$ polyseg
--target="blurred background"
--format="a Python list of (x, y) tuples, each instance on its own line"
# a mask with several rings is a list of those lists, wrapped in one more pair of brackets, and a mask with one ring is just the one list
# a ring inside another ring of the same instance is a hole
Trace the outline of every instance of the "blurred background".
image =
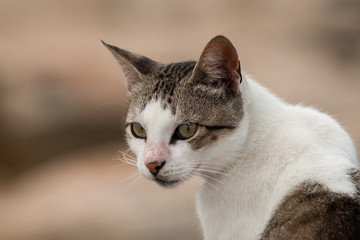
[(195, 210), (195, 194), (200, 185), (195, 179), (173, 190), (164, 190), (138, 176), (136, 167), (124, 165), (119, 159), (127, 148), (124, 139), (123, 127), (128, 97), (124, 88), (124, 76), (119, 66), (100, 40), (149, 57), (161, 62), (171, 62), (197, 59), (205, 45), (215, 35), (222, 34), (228, 37), (237, 48), (243, 70), (289, 102), (315, 106), (338, 119), (359, 146), (360, 140), (360, 2), (356, 0), (285, 1), (231, 0), (170, 1), (166, 0), (61, 0), (0, 0), (0, 240), (14, 240), (151, 239), (201, 239), (201, 233)]

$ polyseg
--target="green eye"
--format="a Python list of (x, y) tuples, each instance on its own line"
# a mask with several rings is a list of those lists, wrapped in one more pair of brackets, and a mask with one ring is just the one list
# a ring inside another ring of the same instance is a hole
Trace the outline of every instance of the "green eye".
[(193, 123), (188, 123), (190, 124), (185, 124), (178, 126), (175, 133), (176, 133), (176, 137), (181, 140), (189, 139), (190, 138), (195, 135), (195, 134), (197, 130), (197, 124)]
[(146, 130), (140, 125), (142, 124), (136, 123), (132, 123), (131, 126), (131, 131), (134, 136), (138, 138), (145, 139), (147, 135), (146, 134)]

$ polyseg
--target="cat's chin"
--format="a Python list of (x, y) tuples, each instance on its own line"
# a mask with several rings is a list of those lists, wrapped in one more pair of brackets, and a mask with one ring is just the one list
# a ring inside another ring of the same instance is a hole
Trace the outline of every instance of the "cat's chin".
[(162, 187), (167, 188), (174, 188), (182, 183), (182, 182), (183, 181), (179, 180), (168, 181), (157, 178), (153, 180), (155, 181), (155, 182)]

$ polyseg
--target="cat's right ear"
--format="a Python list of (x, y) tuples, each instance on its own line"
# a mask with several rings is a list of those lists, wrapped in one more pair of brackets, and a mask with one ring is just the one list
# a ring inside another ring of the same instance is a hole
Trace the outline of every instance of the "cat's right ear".
[(140, 89), (147, 80), (146, 75), (150, 74), (154, 69), (157, 63), (149, 58), (136, 54), (127, 51), (106, 43), (103, 40), (102, 42), (110, 51), (114, 56), (121, 66), (126, 78), (126, 85), (127, 89), (130, 94)]
[(215, 37), (208, 43), (203, 51), (197, 64), (194, 70), (195, 76), (198, 76), (197, 80), (202, 83), (208, 85), (213, 86), (217, 89), (224, 90), (230, 94), (235, 95), (239, 90), (239, 85), (242, 80), (240, 65), (238, 58), (237, 52), (230, 40), (223, 36), (220, 35)]

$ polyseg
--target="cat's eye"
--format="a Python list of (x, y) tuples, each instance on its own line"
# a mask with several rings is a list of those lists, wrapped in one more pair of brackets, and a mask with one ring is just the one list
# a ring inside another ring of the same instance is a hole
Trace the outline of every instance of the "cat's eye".
[(130, 127), (131, 129), (131, 131), (134, 136), (138, 138), (145, 139), (146, 137), (146, 131), (142, 126), (141, 124), (137, 123), (132, 123)]
[(197, 130), (198, 125), (194, 123), (191, 123), (187, 124), (179, 125), (176, 130), (175, 134), (178, 139), (183, 140), (188, 139), (194, 136)]

